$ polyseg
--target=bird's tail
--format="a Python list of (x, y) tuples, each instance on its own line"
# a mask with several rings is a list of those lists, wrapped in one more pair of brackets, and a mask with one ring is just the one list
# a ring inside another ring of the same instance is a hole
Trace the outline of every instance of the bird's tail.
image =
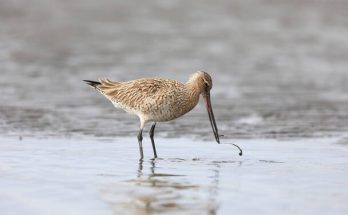
[(100, 83), (100, 82), (88, 80), (84, 80), (82, 81), (87, 82), (85, 83), (91, 86), (91, 87), (95, 88), (102, 83)]

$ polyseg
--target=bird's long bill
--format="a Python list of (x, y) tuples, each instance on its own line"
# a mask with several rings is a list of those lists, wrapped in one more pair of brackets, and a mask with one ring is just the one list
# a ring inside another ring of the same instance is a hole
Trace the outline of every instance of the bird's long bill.
[(204, 97), (209, 118), (215, 138), (218, 144), (219, 142), (220, 144), (218, 130), (215, 119), (214, 114), (212, 108), (210, 97), (210, 96), (209, 92), (208, 94), (204, 95)]

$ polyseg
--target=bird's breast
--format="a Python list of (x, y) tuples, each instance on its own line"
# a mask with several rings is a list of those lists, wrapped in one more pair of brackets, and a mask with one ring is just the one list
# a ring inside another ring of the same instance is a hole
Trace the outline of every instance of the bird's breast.
[(163, 121), (169, 121), (178, 118), (192, 110), (197, 104), (199, 99), (199, 97), (193, 98), (189, 98), (191, 97), (181, 94), (179, 95), (181, 96), (167, 96), (167, 98), (166, 99), (162, 99), (160, 103), (159, 102), (155, 102), (150, 105), (148, 113), (147, 113), (149, 120), (160, 122)]

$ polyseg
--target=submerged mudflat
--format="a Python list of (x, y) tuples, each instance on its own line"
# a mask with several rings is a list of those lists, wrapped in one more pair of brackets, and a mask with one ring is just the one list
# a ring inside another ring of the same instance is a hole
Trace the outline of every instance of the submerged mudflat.
[(346, 202), (348, 195), (345, 189), (348, 185), (347, 149), (345, 139), (336, 138), (310, 139), (287, 141), (265, 140), (232, 140), (243, 148), (245, 153), (243, 157), (239, 157), (234, 146), (184, 139), (158, 139), (158, 147), (159, 159), (151, 160), (151, 143), (145, 140), (145, 160), (139, 163), (137, 142), (132, 138), (83, 140), (73, 139), (44, 139), (38, 140), (29, 138), (21, 141), (16, 139), (1, 139), (0, 150), (0, 209), (3, 214), (153, 214), (161, 213), (170, 214), (228, 214), (233, 213), (246, 214), (345, 214), (348, 209)]
[[(160, 77), (174, 79), (185, 82), (190, 74), (198, 70), (206, 70), (213, 77), (212, 101), (218, 126), (222, 134), (232, 138), (252, 138), (325, 137), (348, 132), (348, 84), (348, 38), (347, 18), (348, 3), (342, 0), (324, 1), (285, 1), (281, 2), (265, 1), (239, 1), (221, 0), (214, 2), (207, 0), (185, 2), (171, 1), (166, 3), (162, 1), (140, 2), (116, 0), (76, 0), (72, 2), (53, 0), (49, 4), (42, 0), (17, 2), (2, 0), (0, 4), (0, 61), (1, 65), (0, 86), (0, 135), (63, 136), (89, 135), (107, 137), (136, 135), (139, 124), (137, 118), (131, 118), (122, 111), (115, 111), (111, 103), (84, 84), (82, 80), (104, 78), (121, 81), (147, 77)], [(210, 138), (210, 126), (202, 103), (185, 117), (170, 123), (159, 124), (157, 128), (162, 137), (192, 136)]]

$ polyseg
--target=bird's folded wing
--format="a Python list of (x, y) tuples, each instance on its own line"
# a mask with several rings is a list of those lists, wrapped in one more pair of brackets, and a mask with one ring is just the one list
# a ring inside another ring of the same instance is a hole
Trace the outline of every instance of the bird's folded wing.
[(117, 103), (127, 106), (131, 108), (138, 108), (141, 106), (145, 107), (151, 104), (155, 100), (160, 103), (162, 99), (173, 93), (180, 83), (175, 81), (160, 79), (141, 79), (132, 81), (124, 82), (116, 82), (105, 79), (100, 81), (102, 85), (98, 85), (98, 89), (111, 101)]

